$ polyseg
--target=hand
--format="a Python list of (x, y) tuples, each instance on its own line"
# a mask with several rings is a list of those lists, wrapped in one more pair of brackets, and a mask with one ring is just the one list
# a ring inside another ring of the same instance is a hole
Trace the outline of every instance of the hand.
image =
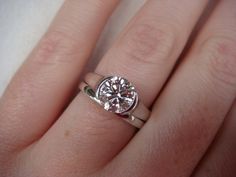
[[(187, 0), (171, 1), (148, 0), (122, 33), (97, 66), (95, 72), (105, 76), (116, 74), (123, 76), (131, 81), (137, 88), (141, 99), (152, 111), (149, 119), (142, 129), (138, 131), (132, 126), (111, 113), (105, 111), (82, 93), (75, 95), (82, 72), (102, 29), (113, 10), (118, 3), (118, 0), (67, 0), (63, 6), (47, 32), (14, 77), (5, 92), (0, 101), (0, 177), (85, 177), (89, 176), (112, 177), (191, 177), (233, 177), (235, 173), (236, 156), (235, 147), (236, 105), (235, 101), (236, 93), (236, 0), (226, 0), (211, 4), (206, 0), (191, 1)], [(204, 13), (207, 6), (215, 6), (208, 14)], [(205, 19), (201, 24), (197, 23), (201, 16)], [(196, 23), (200, 30), (195, 30)]]

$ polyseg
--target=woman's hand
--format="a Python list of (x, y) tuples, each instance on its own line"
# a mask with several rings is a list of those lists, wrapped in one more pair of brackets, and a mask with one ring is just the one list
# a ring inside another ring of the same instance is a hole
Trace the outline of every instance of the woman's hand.
[[(167, 0), (148, 0), (129, 24), (97, 66), (95, 72), (105, 76), (113, 74), (124, 76), (132, 82), (139, 91), (141, 100), (152, 110), (150, 118), (143, 128), (138, 132), (132, 126), (121, 120), (117, 116), (105, 111), (90, 100), (83, 93), (75, 94), (81, 74), (104, 25), (117, 4), (119, 0), (67, 0), (47, 32), (12, 80), (9, 86), (0, 101), (0, 177), (85, 177), (89, 176), (110, 177), (191, 177), (231, 177), (235, 176), (236, 150), (236, 105), (235, 101), (236, 91), (236, 0), (224, 0), (209, 5), (209, 1), (205, 0), (192, 1), (188, 0), (171, 1)], [(200, 30), (196, 30), (191, 36), (202, 14), (204, 19), (200, 25)], [(208, 5), (214, 7), (208, 14), (203, 13)]]

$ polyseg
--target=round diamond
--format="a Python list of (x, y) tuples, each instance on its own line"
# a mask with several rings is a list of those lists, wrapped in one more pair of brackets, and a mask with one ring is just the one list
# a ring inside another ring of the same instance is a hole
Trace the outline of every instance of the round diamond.
[(132, 85), (129, 81), (121, 77), (116, 76), (112, 76), (104, 79), (99, 85), (96, 94), (97, 97), (101, 102), (106, 110), (117, 113), (123, 113), (129, 110), (136, 103), (137, 99), (137, 94), (134, 87)]

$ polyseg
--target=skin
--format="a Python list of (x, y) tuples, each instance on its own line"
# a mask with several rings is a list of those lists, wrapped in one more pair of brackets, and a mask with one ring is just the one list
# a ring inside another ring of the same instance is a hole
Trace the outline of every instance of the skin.
[(142, 129), (138, 131), (117, 116), (105, 111), (93, 102), (82, 93), (75, 94), (77, 89), (81, 74), (101, 32), (107, 20), (119, 2), (118, 0), (67, 0), (52, 23), (47, 32), (13, 78), (0, 101), (0, 176), (7, 177), (49, 177), (53, 176), (62, 177), (141, 177), (145, 176), (156, 177), (234, 177), (235, 173), (236, 155), (235, 127), (236, 123), (236, 23), (236, 0), (225, 0), (211, 2), (206, 0), (191, 1), (187, 0), (172, 1), (168, 0), (162, 1), (148, 0), (126, 27), (96, 67), (95, 72), (104, 75), (120, 75), (131, 81), (136, 87), (143, 102), (152, 112), (149, 120)]

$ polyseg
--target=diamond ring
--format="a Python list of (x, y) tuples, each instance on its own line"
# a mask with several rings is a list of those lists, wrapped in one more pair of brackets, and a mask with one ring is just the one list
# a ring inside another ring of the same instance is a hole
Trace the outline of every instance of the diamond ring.
[(139, 99), (138, 94), (133, 84), (123, 77), (115, 76), (104, 77), (95, 73), (88, 73), (85, 77), (85, 81), (80, 84), (80, 89), (93, 100), (100, 105), (107, 111), (117, 114), (130, 124), (138, 128), (142, 127), (149, 117), (150, 112)]

